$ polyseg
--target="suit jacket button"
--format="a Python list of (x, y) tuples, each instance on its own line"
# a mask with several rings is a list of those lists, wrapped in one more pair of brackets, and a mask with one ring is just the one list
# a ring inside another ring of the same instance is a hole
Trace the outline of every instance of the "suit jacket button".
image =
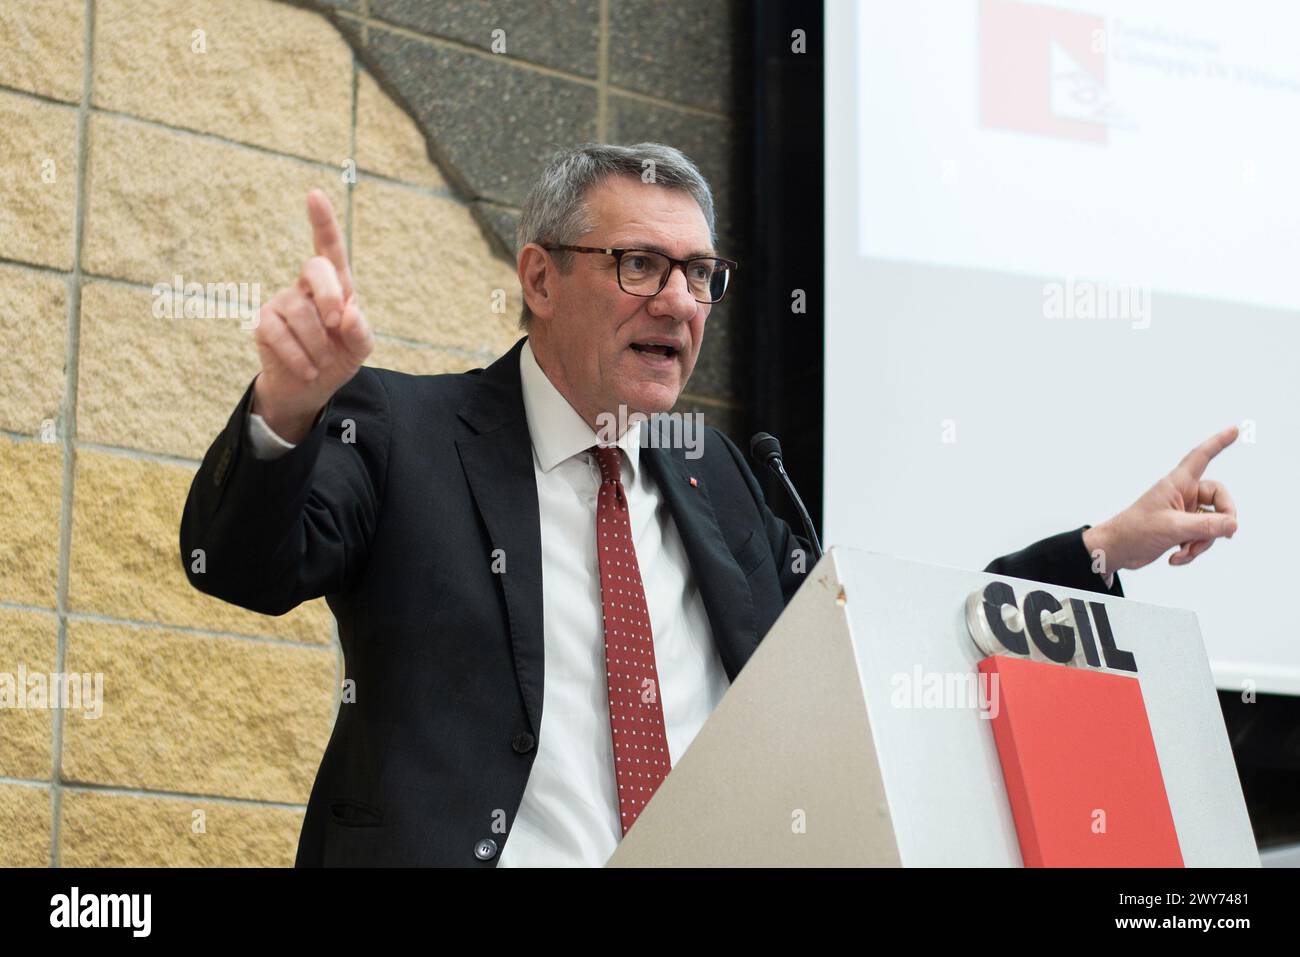
[(488, 837), (479, 841), (475, 847), (475, 856), (480, 860), (490, 860), (497, 854), (497, 843)]
[(535, 745), (535, 738), (530, 733), (524, 732), (520, 732), (514, 736), (512, 743), (514, 750), (518, 753), (523, 754), (532, 750)]

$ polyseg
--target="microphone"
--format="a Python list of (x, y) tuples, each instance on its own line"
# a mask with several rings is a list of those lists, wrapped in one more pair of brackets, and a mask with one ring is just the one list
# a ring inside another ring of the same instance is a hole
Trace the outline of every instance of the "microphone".
[(755, 462), (770, 469), (779, 479), (796, 508), (814, 552), (814, 562), (822, 557), (823, 551), (810, 516), (794, 485), (784, 467), (780, 443), (777, 438), (766, 432), (758, 432), (751, 438), (750, 453)]

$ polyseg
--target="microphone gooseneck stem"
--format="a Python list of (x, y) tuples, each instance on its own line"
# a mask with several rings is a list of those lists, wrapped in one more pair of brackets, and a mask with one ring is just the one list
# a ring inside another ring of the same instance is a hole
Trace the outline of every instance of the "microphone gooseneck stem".
[(814, 562), (821, 559), (823, 553), (822, 547), (809, 514), (792, 481), (785, 470), (782, 458), (778, 456), (773, 456), (769, 461), (769, 465), (782, 482), (796, 508), (814, 553)]

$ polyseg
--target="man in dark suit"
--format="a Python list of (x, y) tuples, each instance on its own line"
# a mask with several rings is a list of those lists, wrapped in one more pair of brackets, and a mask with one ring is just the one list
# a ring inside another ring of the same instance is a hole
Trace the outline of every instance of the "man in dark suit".
[[(194, 587), (247, 608), (275, 616), (323, 594), (336, 617), (346, 665), (345, 695), (307, 807), (296, 861), (301, 865), (396, 864), (599, 864), (606, 860), (806, 576), (808, 544), (771, 512), (744, 457), (731, 440), (713, 428), (663, 448), (644, 416), (671, 410), (694, 367), (710, 306), (724, 294), (736, 266), (714, 251), (712, 195), (692, 163), (671, 147), (590, 145), (556, 154), (525, 203), (519, 230), (525, 337), (488, 368), (458, 375), (414, 376), (362, 366), (374, 338), (357, 305), (340, 231), (323, 193), (308, 196), (317, 254), (261, 311), (256, 336), (262, 367), (203, 460), (186, 503), (180, 531), (181, 556)], [(1114, 569), (1140, 567), (1181, 542), (1175, 563), (1187, 562), (1237, 525), (1227, 490), (1199, 478), (1210, 458), (1236, 436), (1228, 429), (1199, 448), (1133, 506), (1101, 525), (1063, 533), (991, 564), (998, 573), (1121, 594)]]

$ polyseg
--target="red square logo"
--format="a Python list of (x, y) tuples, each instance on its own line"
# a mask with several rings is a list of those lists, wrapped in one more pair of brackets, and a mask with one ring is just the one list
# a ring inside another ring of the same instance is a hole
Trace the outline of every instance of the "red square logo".
[(1109, 140), (1105, 117), (1110, 106), (1106, 85), (1105, 24), (1103, 17), (1012, 0), (980, 0), (980, 121), (982, 126), (1103, 144)]
[(996, 676), (997, 714), (990, 720), (1024, 863), (1028, 867), (1182, 867), (1183, 861), (1139, 682), (1135, 677), (1008, 656), (991, 656), (978, 664), (983, 676)]

